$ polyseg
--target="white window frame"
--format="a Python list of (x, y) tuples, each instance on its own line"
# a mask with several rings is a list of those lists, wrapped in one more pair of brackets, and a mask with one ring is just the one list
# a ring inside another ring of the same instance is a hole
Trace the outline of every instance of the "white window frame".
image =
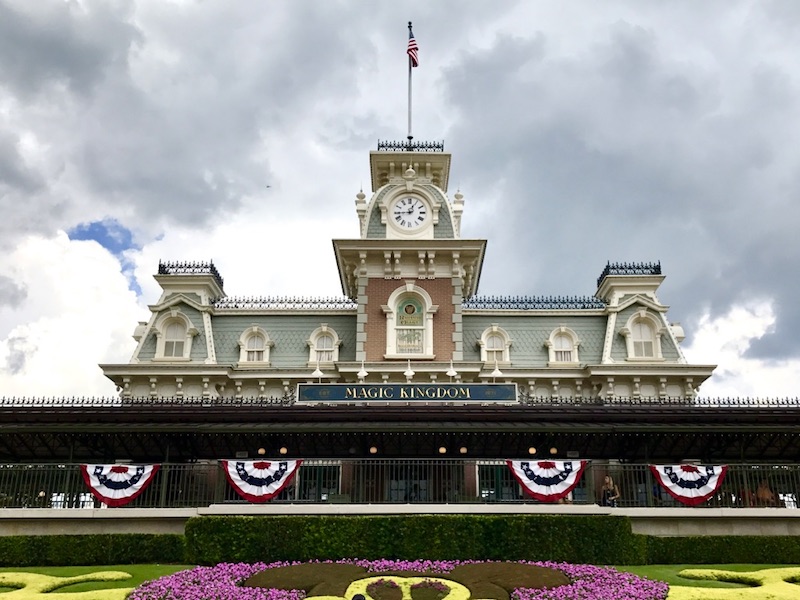
[[(494, 365), (507, 366), (511, 365), (510, 356), (510, 348), (512, 344), (512, 340), (507, 332), (497, 324), (493, 323), (482, 333), (478, 344), (480, 348), (481, 361), (488, 366)], [(489, 348), (489, 339), (495, 336), (501, 340), (501, 348), (497, 349)], [(496, 361), (490, 354), (499, 351), (502, 358)]]
[[(580, 364), (579, 349), (581, 342), (576, 333), (571, 329), (562, 325), (552, 331), (548, 339), (545, 344), (548, 348), (549, 361), (548, 366), (557, 366), (561, 367), (568, 366), (575, 366)], [(571, 345), (571, 360), (567, 361), (559, 360), (559, 352), (564, 350), (556, 347), (556, 338), (568, 339)]]
[[(641, 309), (630, 316), (625, 326), (620, 330), (620, 334), (625, 337), (628, 357), (627, 360), (634, 362), (654, 362), (663, 361), (661, 342), (662, 335), (666, 334), (666, 328), (661, 320), (655, 315), (645, 309)], [(636, 356), (635, 347), (635, 343), (639, 341), (633, 335), (634, 329), (637, 324), (644, 324), (648, 326), (653, 333), (653, 356)]]
[[(434, 359), (433, 344), (433, 316), (438, 310), (438, 305), (434, 305), (429, 293), (412, 281), (407, 281), (405, 285), (394, 290), (388, 299), (388, 304), (381, 306), (386, 317), (386, 348), (385, 359)], [(420, 306), (422, 313), (422, 325), (418, 328), (422, 336), (422, 351), (417, 353), (399, 352), (397, 342), (397, 332), (407, 328), (397, 326), (397, 316), (400, 306), (409, 300), (413, 300)]]
[[(154, 360), (170, 362), (182, 362), (189, 361), (191, 356), (192, 340), (200, 332), (193, 325), (191, 321), (187, 316), (177, 309), (173, 309), (159, 317), (154, 326), (156, 338), (156, 351)], [(168, 327), (173, 324), (179, 324), (184, 328), (183, 353), (179, 356), (166, 356), (165, 349), (167, 340), (166, 335)]]
[[(253, 324), (243, 331), (239, 339), (238, 343), (240, 351), (239, 360), (239, 364), (243, 364), (263, 366), (269, 366), (270, 362), (270, 349), (274, 346), (274, 342), (270, 338), (268, 334), (264, 329), (257, 325)], [(259, 361), (248, 360), (248, 343), (250, 339), (257, 336), (263, 338), (264, 342), (263, 355), (263, 359)]]
[[(322, 323), (319, 327), (312, 332), (307, 342), (309, 349), (309, 356), (308, 367), (320, 365), (334, 366), (332, 365), (339, 360), (339, 348), (342, 344), (341, 340), (335, 330), (330, 327), (326, 323)], [(322, 349), (318, 348), (318, 344), (319, 340), (326, 336), (332, 337), (332, 349)], [(323, 361), (318, 359), (318, 351), (331, 352), (333, 358), (329, 361)]]

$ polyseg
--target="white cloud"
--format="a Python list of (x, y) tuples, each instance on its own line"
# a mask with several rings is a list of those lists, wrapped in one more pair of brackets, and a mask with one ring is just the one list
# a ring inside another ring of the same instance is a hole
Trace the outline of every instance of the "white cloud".
[(722, 316), (711, 318), (708, 312), (702, 317), (691, 345), (684, 348), (684, 352), (690, 363), (718, 365), (713, 375), (701, 388), (701, 395), (705, 397), (748, 397), (769, 398), (785, 396), (786, 392), (796, 386), (797, 375), (800, 371), (800, 360), (767, 361), (744, 356), (752, 342), (771, 332), (775, 326), (776, 318), (773, 302), (769, 300), (759, 300), (748, 304), (735, 306)]
[(27, 289), (27, 297), (17, 308), (0, 310), (0, 368), (0, 394), (4, 396), (80, 396), (97, 395), (112, 396), (116, 394), (113, 384), (104, 377), (97, 365), (103, 362), (127, 362), (135, 346), (131, 334), (138, 320), (146, 317), (131, 291), (116, 259), (95, 241), (70, 241), (64, 232), (53, 238), (27, 237), (7, 258), (3, 272)]

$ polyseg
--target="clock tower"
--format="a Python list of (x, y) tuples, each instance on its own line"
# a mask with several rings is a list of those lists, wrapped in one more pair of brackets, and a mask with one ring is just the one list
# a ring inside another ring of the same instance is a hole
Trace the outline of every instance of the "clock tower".
[(428, 365), (432, 380), (447, 369), (441, 366), (452, 361), (463, 361), (462, 301), (476, 294), (486, 245), (486, 240), (462, 240), (460, 235), (464, 198), (459, 191), (451, 199), (447, 196), (451, 155), (444, 152), (443, 143), (407, 142), (379, 142), (377, 151), (370, 152), (372, 195), (369, 201), (363, 191), (356, 195), (356, 210), (360, 226), (360, 240), (333, 240), (343, 292), (357, 303), (356, 360), (372, 363), (394, 362), (405, 368), (407, 361), (414, 361), (419, 372), (420, 361)]

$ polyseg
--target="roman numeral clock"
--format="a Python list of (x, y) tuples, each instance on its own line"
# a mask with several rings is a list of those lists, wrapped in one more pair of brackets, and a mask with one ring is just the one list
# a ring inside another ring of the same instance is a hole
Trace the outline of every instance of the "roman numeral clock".
[(391, 217), (395, 225), (402, 229), (409, 230), (415, 230), (426, 224), (429, 217), (429, 211), (427, 205), (422, 199), (412, 196), (402, 196), (394, 201), (390, 211)]

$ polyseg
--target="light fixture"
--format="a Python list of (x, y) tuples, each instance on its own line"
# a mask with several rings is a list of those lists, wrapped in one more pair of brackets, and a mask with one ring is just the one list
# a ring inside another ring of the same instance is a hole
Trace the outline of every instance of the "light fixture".
[(558, 452), (556, 447), (551, 447), (550, 450), (550, 454), (553, 455), (557, 454), (557, 452)]
[(316, 378), (318, 379), (318, 383), (321, 383), (321, 378), (323, 377), (324, 373), (320, 370), (319, 365), (319, 361), (317, 361), (317, 365), (315, 370), (312, 372), (311, 376)]
[(447, 451), (446, 447), (442, 446), (438, 448), (438, 450), (440, 454), (445, 454)]
[(445, 374), (450, 378), (450, 382), (452, 382), (453, 378), (457, 375), (457, 371), (454, 369), (453, 362), (454, 361), (450, 360), (450, 365), (448, 370)]
[(408, 360), (408, 364), (407, 369), (403, 374), (406, 378), (408, 383), (410, 383), (415, 374), (415, 373), (412, 369), (410, 364), (410, 360)]
[(498, 364), (496, 359), (495, 364), (495, 368), (493, 372), (491, 374), (492, 378), (492, 382), (495, 383), (495, 379), (498, 377), (503, 377), (503, 373), (499, 370)]
[(372, 445), (369, 449), (369, 453), (372, 454), (376, 454), (378, 450), (377, 447), (373, 446)]
[(286, 455), (288, 453), (288, 449), (284, 446), (279, 449), (279, 453), (282, 455)]
[(467, 447), (463, 446), (461, 448), (460, 446), (459, 452), (462, 454), (466, 454), (468, 451)]
[(265, 448), (261, 447), (259, 447), (257, 451), (258, 454), (262, 456), (265, 455), (266, 451)]
[(537, 451), (535, 447), (530, 447), (529, 446), (528, 453), (532, 455), (536, 454), (536, 450)]
[(368, 374), (364, 367), (364, 362), (362, 359), (361, 364), (361, 369), (358, 371), (357, 376), (359, 380), (359, 382), (363, 383)]

